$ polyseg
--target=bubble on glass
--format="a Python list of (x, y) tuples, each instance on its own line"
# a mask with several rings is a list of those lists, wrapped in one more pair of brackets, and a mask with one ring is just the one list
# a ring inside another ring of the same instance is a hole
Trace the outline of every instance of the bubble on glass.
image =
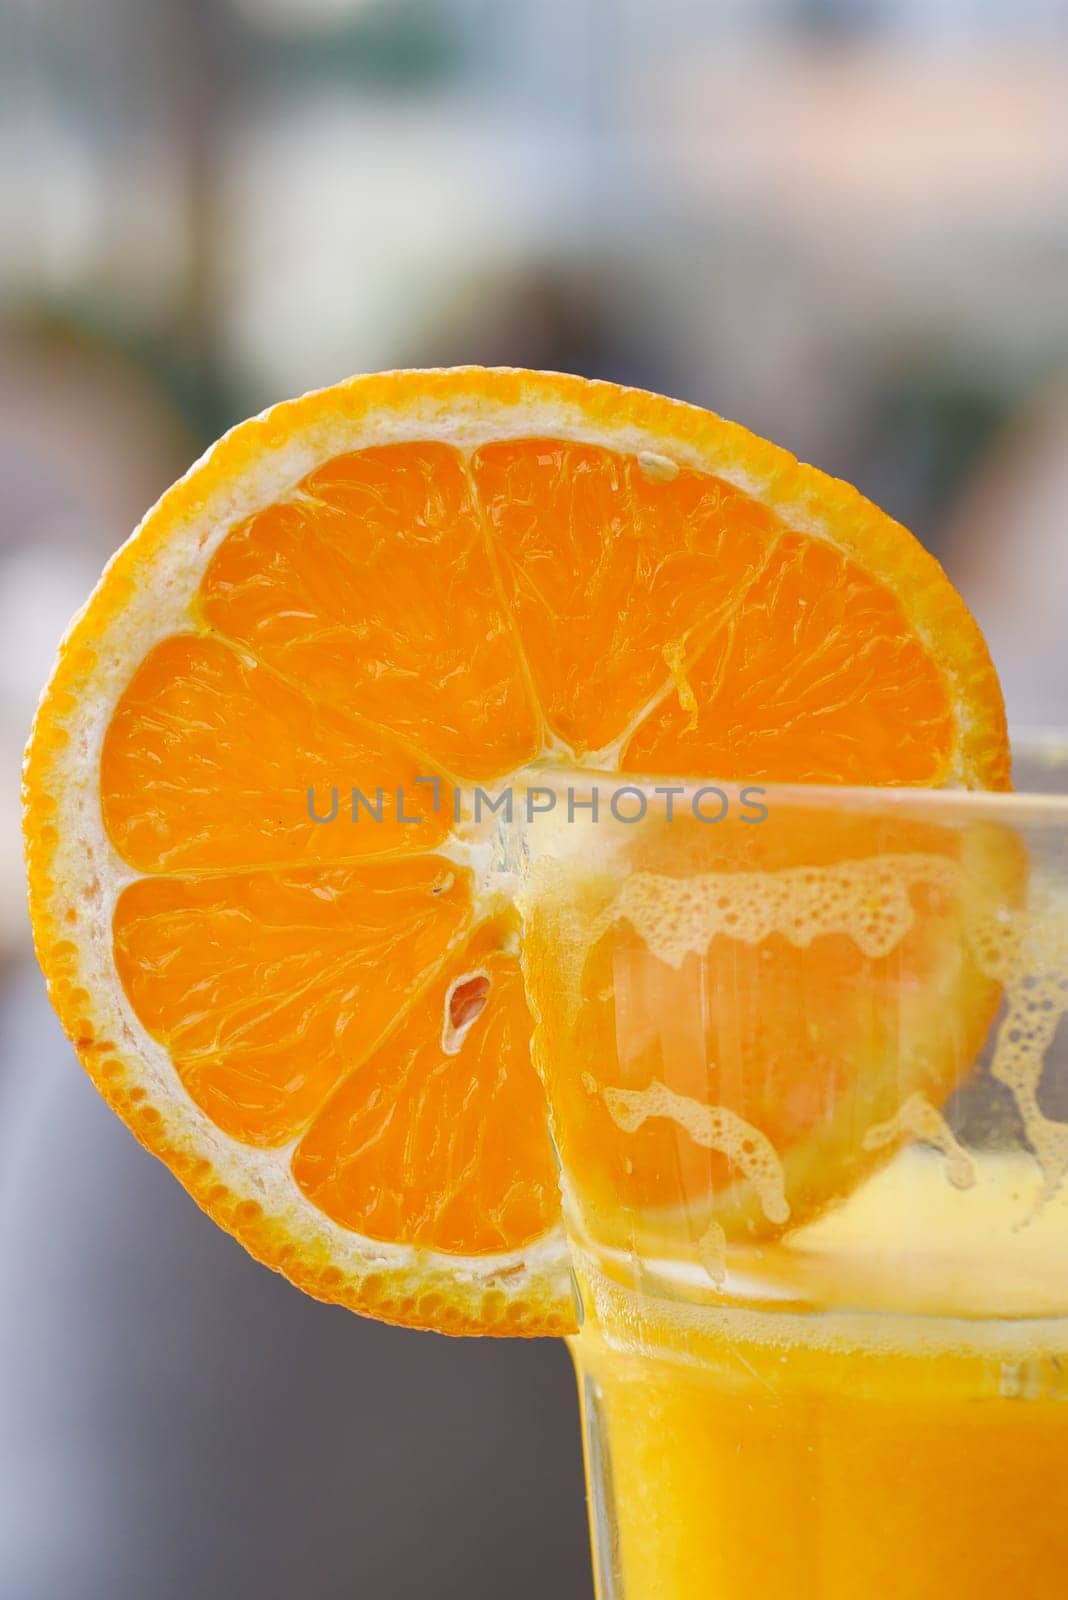
[(634, 1133), (650, 1118), (662, 1117), (678, 1125), (696, 1144), (723, 1154), (753, 1186), (768, 1222), (784, 1225), (791, 1213), (786, 1197), (782, 1163), (767, 1136), (728, 1107), (708, 1105), (673, 1090), (656, 1078), (645, 1089), (602, 1088), (602, 1097), (612, 1119), (621, 1132)]
[(975, 1165), (972, 1157), (962, 1146), (942, 1113), (919, 1092), (909, 1096), (892, 1117), (869, 1128), (862, 1139), (865, 1150), (879, 1150), (909, 1139), (916, 1139), (933, 1146), (945, 1157), (947, 1179), (953, 1187), (962, 1190), (973, 1187), (976, 1181)]

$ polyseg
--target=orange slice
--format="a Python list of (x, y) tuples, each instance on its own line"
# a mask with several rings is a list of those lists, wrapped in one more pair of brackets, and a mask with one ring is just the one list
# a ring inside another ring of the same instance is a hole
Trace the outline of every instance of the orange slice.
[(1027, 878), (1026, 853), (1014, 832), (989, 821), (917, 814), (910, 803), (880, 805), (868, 790), (843, 800), (827, 789), (779, 787), (765, 792), (769, 816), (757, 827), (737, 801), (714, 828), (696, 821), (680, 784), (669, 827), (654, 789), (643, 826), (559, 825), (549, 816), (526, 831), (533, 866), (523, 887), (525, 983), (536, 1026), (533, 1050), (549, 1097), (566, 1186), (570, 1232), (587, 1252), (705, 1267), (717, 1284), (725, 1272), (724, 1246), (763, 1242), (808, 1221), (842, 1198), (910, 1137), (958, 1150), (938, 1107), (973, 1066), (1000, 1003), (1015, 910)]
[(471, 369), (364, 377), (277, 407), (228, 433), (150, 512), (71, 627), (39, 710), (25, 766), (26, 823), (35, 942), (55, 1006), (97, 1088), (219, 1223), (308, 1292), (388, 1319), (455, 1332), (556, 1333), (573, 1324), (557, 1176), (519, 966), (521, 922), (471, 806), (474, 784), (502, 785), (546, 762), (601, 769), (834, 782), (1006, 787), (1009, 755), (998, 684), (978, 630), (938, 566), (905, 531), (850, 489), (714, 415), (652, 395), (552, 374)]

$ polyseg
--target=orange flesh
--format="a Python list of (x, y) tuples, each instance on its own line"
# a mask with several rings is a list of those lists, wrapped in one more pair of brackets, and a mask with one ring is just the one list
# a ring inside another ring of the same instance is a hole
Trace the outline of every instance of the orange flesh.
[(480, 1050), (468, 1053), (464, 1045), (451, 1057), (441, 1050), (442, 1021), (451, 973), (439, 977), (372, 1064), (373, 1072), (355, 1072), (320, 1114), (296, 1151), (293, 1168), (299, 1186), (327, 1215), (372, 1237), (417, 1243), (432, 1240), (438, 1249), (463, 1253), (505, 1251), (545, 1233), (555, 1219), (558, 1202), (555, 1169), (545, 1161), (545, 1109), (540, 1085), (532, 1071), (516, 1072), (513, 1064), (528, 1056), (530, 1025), (517, 958), (494, 952), (482, 957), (471, 949), (453, 967), (478, 959), (489, 978), (493, 999), (487, 1008)]
[(720, 632), (689, 673), (693, 710), (670, 698), (638, 728), (626, 748), (623, 765), (634, 771), (667, 771), (684, 749), (701, 748), (708, 772), (743, 775), (753, 780), (872, 784), (922, 784), (930, 781), (932, 758), (945, 749), (952, 720), (946, 688), (923, 647), (906, 626), (900, 601), (845, 557), (826, 546), (794, 534), (784, 536), (734, 619)]
[[(122, 894), (115, 915), (115, 962), (130, 1002), (147, 1031), (169, 1049), (188, 1093), (231, 1137), (255, 1146), (294, 1144), (293, 1173), (303, 1192), (331, 1218), (368, 1236), (470, 1255), (518, 1248), (552, 1226), (559, 1200), (542, 1090), (531, 1064), (512, 922), (475, 910), (467, 873), (438, 854), (452, 826), (449, 784), (498, 781), (560, 745), (626, 770), (840, 781), (937, 783), (956, 735), (945, 683), (890, 591), (828, 545), (785, 529), (772, 513), (727, 483), (685, 469), (665, 478), (635, 457), (553, 439), (487, 445), (468, 460), (445, 444), (404, 443), (343, 456), (315, 470), (290, 499), (234, 527), (219, 547), (201, 584), (190, 632), (164, 640), (136, 671), (107, 730), (101, 764), (102, 811), (114, 847), (143, 877)], [(849, 991), (856, 952), (841, 951), (827, 963), (827, 998)], [(351, 787), (382, 793), (382, 821), (348, 816)], [(337, 786), (340, 814), (329, 826), (308, 817), (308, 788), (325, 811)], [(398, 815), (396, 789), (427, 799), (415, 824)], [(782, 1042), (755, 1033), (750, 1047), (778, 1058)], [(443, 778), (439, 811), (417, 777)]]
[(285, 1144), (300, 1133), (355, 1060), (364, 1057), (435, 974), (472, 917), (469, 875), (432, 856), (375, 870), (361, 867), (179, 878), (143, 878), (121, 895), (114, 919), (115, 948), (129, 999), (147, 1029), (166, 1044), (178, 1074), (193, 1097), (225, 1132), (260, 1145)]

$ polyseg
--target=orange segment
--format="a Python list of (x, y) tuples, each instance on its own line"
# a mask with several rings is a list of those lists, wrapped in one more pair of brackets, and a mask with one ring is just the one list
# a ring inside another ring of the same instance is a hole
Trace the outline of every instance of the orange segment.
[[(1009, 757), (998, 684), (977, 628), (939, 569), (906, 532), (851, 490), (722, 419), (659, 397), (556, 375), (472, 370), (365, 377), (278, 407), (230, 432), (158, 504), (112, 564), (64, 643), (26, 754), (26, 822), (35, 941), (58, 1013), (101, 1092), (209, 1211), (255, 1253), (316, 1295), (401, 1321), (453, 1331), (564, 1332), (573, 1315), (553, 1156), (517, 962), (523, 940), (495, 821), (471, 817), (472, 785), (534, 782), (544, 762), (728, 776), (1005, 787)], [(808, 1128), (789, 1155), (797, 1181), (829, 1162), (813, 1205), (848, 1171), (814, 1132), (821, 1093), (870, 1072), (875, 1098), (895, 1095), (878, 979), (847, 940), (804, 959), (769, 941), (758, 963), (726, 937), (678, 978), (680, 1011), (698, 966), (717, 994), (738, 978), (750, 1000), (733, 1014), (713, 1006), (692, 1061), (680, 1040), (646, 1038), (625, 1057), (628, 1078), (689, 1073), (711, 1051), (734, 1082), (765, 1085), (750, 1110), (773, 1129)], [(785, 990), (804, 981), (819, 997), (823, 1044), (789, 1057), (758, 975), (771, 969)], [(622, 941), (623, 984), (590, 991), (588, 1054), (610, 1046), (620, 1006), (635, 1040), (638, 982)], [(973, 1034), (932, 1033), (931, 1094), (947, 1092)], [(611, 1171), (610, 1133), (583, 1101), (573, 1127), (591, 1131), (590, 1173)], [(705, 1201), (721, 1179), (707, 1152), (674, 1149)], [(965, 984), (942, 999), (975, 1020), (988, 1000)], [(937, 989), (934, 957), (916, 949), (916, 992)], [(649, 1200), (664, 1134), (649, 1124)]]
[(748, 496), (719, 479), (679, 468), (665, 459), (543, 439), (513, 441), (481, 448), (471, 469), (492, 526), (510, 604), (519, 627), (541, 705), (551, 728), (580, 756), (616, 741), (654, 696), (663, 694), (683, 665), (736, 610), (782, 530), (775, 516)]
[(686, 673), (684, 692), (665, 698), (628, 741), (621, 763), (626, 770), (708, 772), (724, 777), (822, 783), (929, 784), (946, 769), (955, 737), (954, 710), (940, 665), (911, 627), (900, 599), (884, 584), (828, 544), (793, 534), (785, 536), (729, 621)]
[(445, 445), (400, 444), (335, 458), (305, 479), (293, 501), (255, 516), (224, 539), (200, 587), (200, 607), (207, 622), (325, 701), (358, 708), (362, 716), (403, 735), (440, 767), (476, 780), (500, 776), (534, 757), (541, 741), (536, 710), (526, 691), (511, 623), (501, 599), (463, 457)]
[(114, 915), (115, 965), (132, 1008), (151, 1036), (164, 1045), (186, 1090), (221, 1129), (242, 1143), (280, 1145), (296, 1136), (340, 1079), (366, 1056), (428, 982), (471, 915), (470, 875), (433, 856), (364, 867), (186, 878), (142, 878), (122, 893)]
[[(480, 948), (483, 939), (453, 958), (396, 1034), (351, 1075), (302, 1139), (292, 1162), (296, 1182), (312, 1202), (330, 1216), (370, 1237), (467, 1255), (514, 1250), (544, 1235), (555, 1220), (559, 1204), (556, 1171), (548, 1136), (543, 1092), (529, 1057), (530, 1020), (516, 956)], [(443, 1051), (441, 1036), (451, 1028), (450, 1003), (460, 986), (478, 975), (487, 983), (478, 1006), (467, 1007), (464, 1040)]]
[[(429, 808), (414, 809), (424, 765), (379, 729), (357, 722), (332, 707), (320, 705), (217, 640), (180, 634), (156, 646), (142, 663), (115, 710), (104, 741), (100, 783), (105, 825), (118, 852), (141, 872), (314, 862), (433, 848), (448, 831), (448, 800), (436, 816)], [(318, 818), (339, 811), (332, 825), (312, 820), (309, 791)], [(398, 810), (398, 789), (407, 794), (410, 803)], [(352, 803), (353, 787), (371, 804)], [(418, 815), (415, 824), (399, 819)]]

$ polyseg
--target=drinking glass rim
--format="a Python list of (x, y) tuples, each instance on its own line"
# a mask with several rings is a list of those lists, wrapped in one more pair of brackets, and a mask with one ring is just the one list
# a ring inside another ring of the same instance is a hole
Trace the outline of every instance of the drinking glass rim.
[(995, 817), (1025, 811), (1034, 818), (1068, 823), (1068, 728), (1045, 726), (1014, 729), (1010, 741), (1014, 765), (1019, 759), (1064, 775), (1065, 790), (1057, 791), (1031, 787), (996, 790), (894, 785), (864, 785), (791, 782), (753, 778), (652, 774), (553, 763), (525, 768), (521, 775), (528, 790), (542, 789), (557, 796), (579, 795), (595, 788), (604, 793), (630, 791), (647, 797), (675, 790), (683, 804), (702, 788), (718, 790), (735, 799), (748, 789), (781, 805), (905, 812), (917, 809), (951, 812), (965, 810), (974, 814)]

